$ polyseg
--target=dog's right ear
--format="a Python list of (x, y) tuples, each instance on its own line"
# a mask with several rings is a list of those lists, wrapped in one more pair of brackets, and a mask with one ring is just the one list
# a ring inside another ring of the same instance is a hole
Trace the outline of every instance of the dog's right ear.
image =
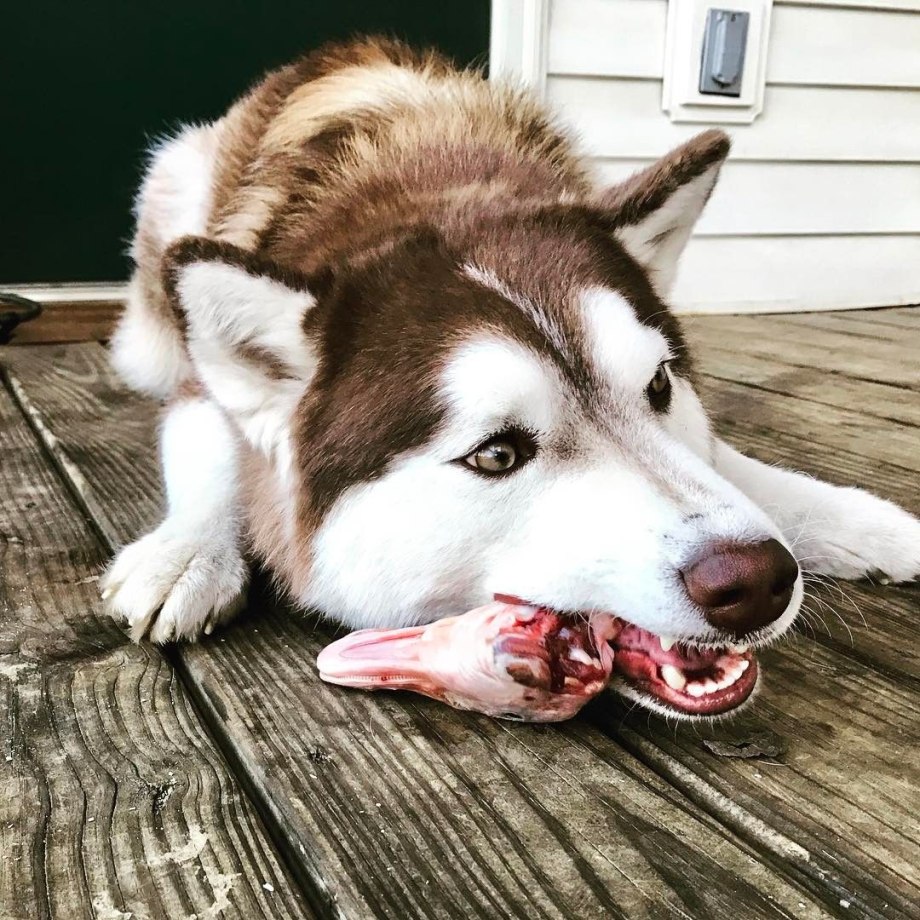
[(316, 349), (304, 332), (304, 317), (316, 305), (305, 280), (228, 243), (196, 237), (185, 237), (172, 244), (164, 255), (164, 280), (167, 293), (185, 328), (188, 348), (196, 371), (212, 397), (237, 424), (244, 437), (257, 449), (286, 463), (288, 422), (317, 369)]

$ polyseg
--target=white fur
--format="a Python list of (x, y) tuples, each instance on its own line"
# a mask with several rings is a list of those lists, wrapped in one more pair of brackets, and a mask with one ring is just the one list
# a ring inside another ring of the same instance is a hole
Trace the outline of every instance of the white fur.
[(511, 420), (527, 417), (530, 430), (547, 433), (560, 424), (567, 405), (558, 371), (525, 346), (499, 336), (481, 336), (465, 343), (456, 349), (443, 375), (441, 388), (443, 401), (449, 406), (453, 419), (452, 425), (435, 447), (443, 459), (449, 460), (465, 454), (490, 435), (498, 433)]
[[(149, 166), (136, 201), (135, 207), (139, 228), (155, 240), (161, 251), (176, 239), (188, 234), (203, 234), (206, 229), (211, 200), (214, 164), (222, 127), (218, 124), (186, 127), (175, 137), (159, 142), (151, 152)], [(174, 322), (160, 315), (159, 308), (144, 301), (139, 280), (136, 276), (130, 286), (126, 306), (112, 339), (111, 352), (113, 365), (121, 377), (133, 388), (159, 398), (166, 398), (189, 375), (191, 369), (180, 334)], [(131, 253), (137, 261), (143, 257), (134, 243)]]
[(897, 506), (857, 488), (837, 487), (802, 474), (770, 466), (745, 456), (723, 443), (717, 442), (715, 463), (717, 470), (763, 507), (783, 531), (797, 559), (806, 570), (843, 578), (856, 578), (878, 572), (894, 581), (907, 581), (920, 576), (920, 520)]
[(161, 437), (162, 462), (168, 499), (167, 517), (154, 531), (121, 551), (105, 575), (101, 585), (110, 615), (127, 623), (135, 640), (148, 635), (156, 643), (195, 638), (231, 618), (242, 607), (248, 574), (241, 552), (237, 484), (237, 445), (232, 429), (217, 406), (206, 400), (193, 400), (173, 406), (165, 420)]
[(679, 259), (688, 241), (694, 226), (715, 184), (721, 163), (717, 163), (675, 191), (658, 210), (654, 211), (638, 223), (617, 229), (617, 236), (634, 258), (647, 268), (654, 286), (660, 295), (666, 296), (674, 284)]
[[(458, 346), (444, 372), (440, 388), (449, 419), (432, 443), (393, 462), (384, 476), (345, 492), (323, 524), (315, 540), (312, 579), (303, 603), (333, 612), (350, 626), (403, 625), (462, 611), (488, 600), (494, 592), (512, 594), (559, 609), (611, 611), (651, 631), (712, 641), (719, 638), (686, 597), (678, 572), (704, 543), (714, 540), (759, 540), (782, 535), (762, 511), (659, 423), (632, 380), (614, 389), (615, 418), (600, 428), (581, 414), (558, 374), (536, 355), (517, 343), (482, 336)], [(506, 479), (487, 479), (452, 461), (475, 447), (478, 439), (512, 423), (539, 433), (540, 449), (535, 459)], [(664, 344), (658, 335), (656, 351), (641, 355), (653, 372)], [(781, 626), (795, 616), (801, 597), (800, 584)], [(687, 439), (696, 447), (708, 440), (708, 427)], [(690, 405), (688, 393), (680, 393), (678, 403)], [(646, 342), (639, 329), (635, 341)]]
[(210, 210), (214, 167), (223, 124), (218, 122), (214, 124), (184, 126), (175, 137), (161, 140), (150, 150), (150, 164), (141, 186), (136, 203), (136, 215), (139, 220), (150, 221), (162, 241), (166, 244), (187, 234), (200, 234), (204, 232)]
[(591, 355), (602, 378), (612, 383), (615, 389), (623, 391), (634, 398), (635, 394), (644, 392), (659, 364), (664, 360), (672, 357), (666, 337), (655, 328), (638, 322), (634, 310), (620, 293), (604, 288), (599, 287), (586, 290), (581, 296), (582, 314)]
[[(190, 264), (181, 268), (176, 288), (189, 320), (189, 348), (199, 375), (219, 404), (229, 413), (250, 443), (275, 461), (279, 469), (287, 474), (291, 460), (289, 429), (290, 418), (316, 370), (315, 350), (307, 343), (302, 327), (303, 317), (315, 302), (309, 294), (290, 289), (270, 278), (253, 276), (238, 266), (210, 261)], [(259, 347), (287, 366), (292, 376), (277, 379), (258, 364), (241, 360), (235, 350), (243, 345)]]
[(133, 389), (161, 399), (167, 398), (191, 373), (191, 365), (181, 338), (175, 328), (150, 309), (141, 296), (139, 283), (136, 277), (129, 286), (125, 309), (114, 332), (110, 348), (112, 365), (121, 378)]
[(308, 378), (315, 368), (315, 361), (311, 350), (307, 348), (302, 328), (304, 314), (315, 302), (308, 293), (293, 290), (271, 278), (253, 275), (238, 266), (216, 261), (205, 261), (182, 266), (177, 282), (178, 292), (193, 331), (202, 337), (213, 336), (226, 346), (245, 344), (256, 345), (274, 354), (290, 367)]
[(712, 462), (714, 443), (709, 419), (703, 406), (691, 384), (685, 379), (671, 375), (672, 396), (670, 409), (662, 419), (663, 426), (670, 435), (685, 445), (695, 454), (708, 463)]

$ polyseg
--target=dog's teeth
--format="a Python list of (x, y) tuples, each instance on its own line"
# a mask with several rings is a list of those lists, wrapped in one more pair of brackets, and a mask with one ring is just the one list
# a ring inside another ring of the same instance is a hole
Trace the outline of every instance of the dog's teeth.
[(573, 646), (570, 648), (568, 657), (570, 659), (586, 665), (591, 665), (595, 663), (595, 659), (593, 659), (582, 649)]
[(737, 654), (742, 654), (747, 653), (750, 649), (750, 645), (746, 644), (733, 644), (728, 647)]
[(729, 686), (735, 682), (736, 682), (743, 672), (741, 668), (736, 666), (730, 668), (725, 670), (722, 680), (719, 682), (724, 686)]
[(665, 683), (671, 688), (678, 691), (682, 691), (685, 687), (687, 682), (683, 672), (678, 668), (667, 664), (660, 667), (661, 676)]
[(740, 671), (742, 674), (746, 671), (750, 664), (749, 660), (744, 659), (740, 663)]
[(697, 698), (705, 695), (706, 691), (704, 685), (700, 682), (694, 682), (687, 685), (684, 691), (689, 695)]
[(677, 640), (675, 637), (671, 636), (661, 635), (659, 640), (662, 650), (666, 652), (671, 650), (672, 647), (676, 644)]

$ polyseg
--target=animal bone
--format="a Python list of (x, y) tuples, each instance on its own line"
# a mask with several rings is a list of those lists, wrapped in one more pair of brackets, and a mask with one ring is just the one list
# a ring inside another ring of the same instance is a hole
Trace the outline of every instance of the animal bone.
[(454, 706), (508, 719), (543, 722), (567, 720), (609, 683), (615, 653), (607, 641), (613, 633), (614, 617), (599, 614), (575, 620), (544, 608), (498, 600), (460, 616), (439, 620), (427, 625), (393, 630), (359, 630), (333, 643), (321, 651), (317, 661), (321, 678), (328, 682), (370, 690), (387, 689), (409, 689)]

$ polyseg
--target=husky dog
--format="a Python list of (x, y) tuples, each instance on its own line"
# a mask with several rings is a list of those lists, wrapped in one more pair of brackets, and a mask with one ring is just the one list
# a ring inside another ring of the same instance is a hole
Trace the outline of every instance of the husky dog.
[(752, 461), (715, 438), (695, 389), (690, 354), (666, 300), (680, 255), (730, 148), (725, 134), (708, 130), (619, 186), (598, 189), (567, 134), (537, 99), (396, 43), (370, 40), (323, 49), (269, 75), (215, 123), (187, 128), (155, 149), (138, 200), (131, 295), (112, 344), (114, 364), (129, 385), (166, 402), (160, 448), (169, 508), (160, 527), (120, 552), (102, 583), (110, 613), (156, 643), (195, 639), (231, 618), (242, 604), (252, 557), (268, 567), (296, 603), (354, 628), (414, 625), (477, 607), (499, 593), (564, 612), (610, 611), (628, 623), (617, 645), (621, 690), (655, 709), (698, 716), (729, 710), (748, 698), (758, 678), (752, 648), (776, 638), (793, 623), (804, 594), (798, 560), (817, 572), (851, 578), (879, 571), (898, 581), (920, 573), (920, 521), (887, 501)]

